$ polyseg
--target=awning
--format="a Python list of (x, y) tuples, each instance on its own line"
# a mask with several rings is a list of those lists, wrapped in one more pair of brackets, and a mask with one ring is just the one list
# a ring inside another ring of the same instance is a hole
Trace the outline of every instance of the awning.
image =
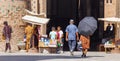
[(45, 18), (36, 17), (36, 16), (24, 15), (26, 16), (22, 17), (23, 21), (26, 22), (34, 24), (39, 24), (37, 25), (43, 24), (47, 24), (49, 21), (49, 19)]
[(111, 22), (120, 22), (120, 18), (112, 17), (108, 17), (106, 18), (98, 18), (99, 21)]

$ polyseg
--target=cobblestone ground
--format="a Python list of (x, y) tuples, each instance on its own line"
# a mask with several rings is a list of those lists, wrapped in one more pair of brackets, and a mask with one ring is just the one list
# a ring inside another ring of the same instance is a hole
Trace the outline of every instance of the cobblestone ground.
[(74, 56), (70, 56), (70, 53), (68, 52), (66, 52), (62, 54), (48, 54), (34, 53), (22, 53), (18, 52), (14, 53), (7, 53), (1, 52), (0, 55), (0, 61), (66, 61), (64, 60), (69, 61), (120, 61), (120, 52), (119, 54), (113, 53), (115, 54), (111, 53), (107, 54), (103, 52), (90, 52), (87, 54), (87, 58), (81, 58), (80, 55), (81, 57), (81, 52), (76, 52), (75, 51)]

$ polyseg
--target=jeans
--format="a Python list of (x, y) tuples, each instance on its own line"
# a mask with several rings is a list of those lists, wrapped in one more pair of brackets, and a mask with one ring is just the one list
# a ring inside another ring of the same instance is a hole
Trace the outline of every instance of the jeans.
[(69, 40), (68, 43), (69, 48), (70, 52), (73, 52), (76, 46), (76, 40)]

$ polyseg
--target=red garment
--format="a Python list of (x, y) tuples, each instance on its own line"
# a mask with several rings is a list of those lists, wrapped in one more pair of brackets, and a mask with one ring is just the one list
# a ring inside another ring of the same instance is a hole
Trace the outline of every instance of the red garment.
[(55, 32), (57, 33), (57, 42), (60, 43), (60, 36), (59, 32)]
[(57, 39), (60, 39), (60, 35), (59, 32), (55, 32), (57, 33)]

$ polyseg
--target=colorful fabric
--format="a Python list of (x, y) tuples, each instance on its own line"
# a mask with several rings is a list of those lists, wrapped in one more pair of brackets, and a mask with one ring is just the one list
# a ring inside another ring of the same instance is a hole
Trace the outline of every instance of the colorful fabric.
[(30, 41), (33, 34), (33, 27), (29, 26), (28, 25), (25, 29), (26, 37), (26, 48), (27, 52), (30, 47)]
[(61, 33), (57, 32), (57, 39), (60, 39), (60, 34)]
[(80, 40), (82, 43), (82, 48), (85, 49), (89, 49), (90, 47), (90, 42), (89, 37), (86, 37), (82, 35), (80, 36)]
[(26, 36), (29, 37), (27, 36), (32, 36), (33, 32), (33, 27), (29, 26), (28, 25), (25, 29)]

